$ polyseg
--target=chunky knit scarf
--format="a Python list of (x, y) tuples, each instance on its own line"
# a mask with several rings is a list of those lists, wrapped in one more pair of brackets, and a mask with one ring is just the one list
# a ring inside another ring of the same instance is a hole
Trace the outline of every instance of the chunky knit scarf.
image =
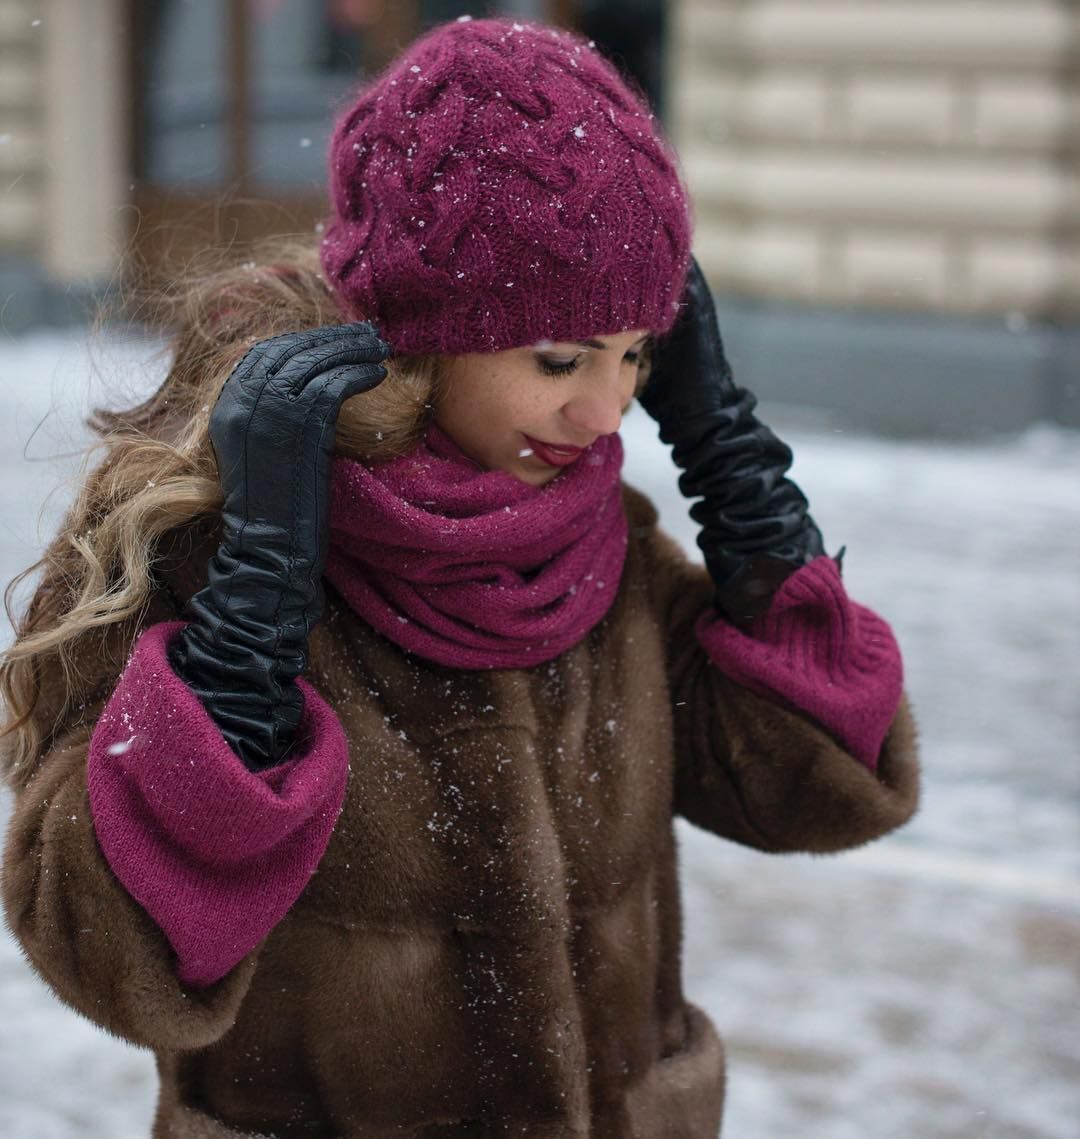
[(621, 502), (620, 479), (623, 452), (618, 435), (602, 436), (545, 487), (531, 487), (506, 472), (481, 470), (439, 428), (431, 427), (420, 446), (406, 456), (372, 466), (342, 456), (334, 460), (330, 544), (324, 575), (355, 612), (379, 632), (408, 651), (448, 667), (468, 669), (517, 668), (548, 661), (580, 641), (607, 614), (617, 592), (627, 546), (627, 525)]

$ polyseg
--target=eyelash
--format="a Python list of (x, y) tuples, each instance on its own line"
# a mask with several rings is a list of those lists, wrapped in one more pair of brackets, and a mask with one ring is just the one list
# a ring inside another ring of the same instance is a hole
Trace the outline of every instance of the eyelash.
[[(552, 376), (558, 376), (567, 375), (573, 372), (579, 367), (582, 357), (579, 355), (572, 360), (562, 363), (553, 362), (542, 357), (537, 357), (538, 366), (543, 373)], [(624, 358), (627, 362), (638, 364), (641, 358), (641, 353), (627, 352)]]

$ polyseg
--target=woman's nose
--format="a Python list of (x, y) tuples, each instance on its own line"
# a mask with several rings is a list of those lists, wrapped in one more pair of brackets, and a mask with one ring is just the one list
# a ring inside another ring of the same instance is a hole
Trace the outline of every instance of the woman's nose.
[(617, 379), (594, 380), (564, 406), (564, 414), (569, 423), (580, 430), (595, 435), (613, 434), (620, 429), (623, 410), (628, 400)]

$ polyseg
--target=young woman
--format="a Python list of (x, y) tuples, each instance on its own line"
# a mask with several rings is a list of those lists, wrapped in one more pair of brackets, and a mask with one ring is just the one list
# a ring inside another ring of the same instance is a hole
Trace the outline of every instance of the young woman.
[[(9, 923), (36, 969), (66, 1002), (109, 1030), (155, 1051), (162, 1081), (155, 1136), (353, 1136), (714, 1137), (720, 1128), (725, 1063), (714, 1025), (681, 991), (679, 902), (673, 816), (766, 851), (839, 851), (904, 823), (917, 803), (917, 768), (897, 646), (885, 622), (851, 600), (787, 471), (791, 453), (753, 417), (754, 399), (731, 382), (706, 285), (690, 256), (689, 208), (671, 153), (643, 103), (587, 44), (557, 29), (493, 20), (444, 24), (410, 47), (339, 119), (330, 150), (332, 212), (319, 250), (208, 278), (188, 294), (166, 383), (144, 406), (95, 418), (106, 450), (39, 566), (45, 572), (3, 663), (6, 775), (18, 795), (4, 857), (4, 899)], [(621, 482), (620, 417), (637, 393), (671, 447), (701, 531), (702, 568), (660, 531), (651, 503)]]

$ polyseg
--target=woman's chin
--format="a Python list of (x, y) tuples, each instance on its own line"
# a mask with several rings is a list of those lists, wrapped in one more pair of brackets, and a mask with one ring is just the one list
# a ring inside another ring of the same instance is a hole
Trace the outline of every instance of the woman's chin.
[(561, 468), (546, 464), (535, 455), (503, 457), (492, 453), (481, 455), (474, 451), (470, 452), (458, 444), (463, 453), (482, 470), (489, 471), (497, 470), (510, 475), (519, 481), (534, 487), (542, 486), (552, 481), (560, 472)]
[(531, 486), (543, 486), (550, 482), (560, 473), (558, 468), (536, 465), (538, 466), (526, 468), (521, 465), (509, 472), (521, 481)]

